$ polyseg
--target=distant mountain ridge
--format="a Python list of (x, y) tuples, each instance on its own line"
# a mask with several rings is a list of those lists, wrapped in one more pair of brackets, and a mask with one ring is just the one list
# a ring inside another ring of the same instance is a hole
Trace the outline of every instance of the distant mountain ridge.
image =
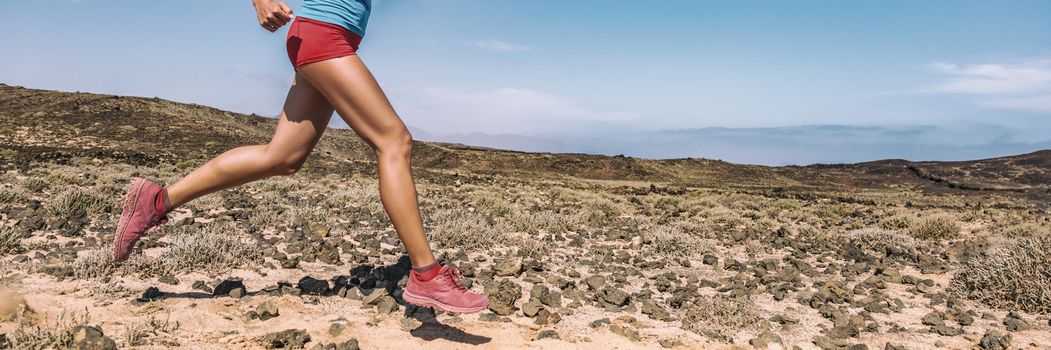
[[(448, 174), (470, 173), (474, 174), (558, 178), (571, 177), (596, 180), (653, 182), (667, 186), (740, 188), (766, 192), (805, 189), (809, 191), (863, 191), (867, 188), (903, 188), (974, 195), (1002, 195), (1047, 202), (1051, 195), (1051, 149), (1019, 155), (968, 161), (935, 162), (892, 159), (852, 164), (818, 164), (806, 166), (768, 166), (737, 164), (704, 158), (654, 159), (569, 153), (530, 153), (438, 142), (416, 142), (413, 164), (421, 172), (439, 177)], [(4, 157), (3, 168), (27, 168), (40, 161), (64, 161), (75, 157), (104, 158), (135, 164), (198, 162), (234, 147), (268, 141), (276, 123), (273, 119), (239, 114), (199, 105), (178, 103), (160, 99), (26, 89), (0, 84), (0, 157)], [(348, 129), (329, 129), (303, 171), (345, 171), (371, 174), (373, 157), (369, 148)]]

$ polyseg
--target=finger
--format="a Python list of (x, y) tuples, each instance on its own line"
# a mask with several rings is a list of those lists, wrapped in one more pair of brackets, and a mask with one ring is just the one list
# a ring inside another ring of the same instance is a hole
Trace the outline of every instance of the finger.
[(275, 29), (279, 28), (285, 24), (287, 22), (276, 18), (268, 18), (267, 20), (267, 24)]
[(278, 26), (282, 26), (288, 22), (291, 18), (286, 16), (282, 18), (283, 14), (277, 14), (275, 18), (271, 23), (274, 23), (278, 25)]
[(287, 4), (283, 2), (279, 2), (278, 5), (290, 18), (293, 14), (293, 12), (292, 10)]
[(291, 17), (290, 13), (288, 13), (282, 10), (283, 11), (275, 11), (273, 14), (274, 17), (283, 21), (286, 22), (291, 19)]

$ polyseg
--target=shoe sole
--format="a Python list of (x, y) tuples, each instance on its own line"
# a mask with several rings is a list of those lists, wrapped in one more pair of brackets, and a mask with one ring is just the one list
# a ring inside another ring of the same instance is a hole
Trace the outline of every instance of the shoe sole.
[(482, 306), (471, 308), (463, 308), (445, 304), (431, 298), (414, 295), (407, 290), (405, 290), (402, 296), (405, 301), (418, 306), (424, 307), (428, 307), (452, 313), (457, 313), (462, 314), (473, 313), (481, 311), (488, 307), (488, 301)]
[(119, 259), (120, 253), (120, 245), (126, 232), (128, 224), (135, 213), (137, 200), (141, 192), (142, 187), (145, 183), (145, 180), (140, 178), (134, 178), (130, 184), (125, 198), (121, 216), (119, 220), (117, 229), (114, 235), (113, 250), (113, 261), (119, 262), (127, 259)]

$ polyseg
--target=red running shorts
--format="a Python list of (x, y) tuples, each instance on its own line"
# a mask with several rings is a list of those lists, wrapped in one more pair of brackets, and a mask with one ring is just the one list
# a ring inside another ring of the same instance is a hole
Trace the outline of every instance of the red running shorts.
[(297, 16), (290, 25), (286, 41), (286, 47), (290, 61), (295, 69), (307, 64), (345, 56), (355, 55), (362, 38), (358, 35), (341, 26), (334, 24)]

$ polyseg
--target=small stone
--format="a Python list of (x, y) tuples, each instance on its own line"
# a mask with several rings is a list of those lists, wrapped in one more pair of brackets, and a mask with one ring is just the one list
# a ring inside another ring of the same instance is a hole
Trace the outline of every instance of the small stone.
[(556, 340), (560, 339), (560, 337), (556, 331), (552, 330), (544, 330), (540, 332), (539, 332), (537, 336), (537, 339), (556, 339)]
[(480, 321), (489, 322), (496, 322), (500, 321), (500, 316), (494, 313), (484, 313), (479, 315), (479, 319)]
[(543, 305), (537, 300), (532, 300), (522, 306), (522, 310), (524, 315), (528, 317), (534, 317), (543, 309)]
[(402, 330), (406, 331), (410, 331), (414, 330), (422, 325), (422, 322), (413, 318), (403, 318), (400, 322)]
[(670, 315), (668, 311), (651, 300), (645, 300), (642, 304), (641, 312), (646, 315), (654, 319), (659, 320), (666, 320), (670, 319)]
[(319, 249), (317, 255), (317, 259), (324, 263), (331, 264), (340, 264), (340, 259), (339, 252), (338, 248), (332, 245), (326, 244), (322, 244)]
[(300, 279), (297, 285), (302, 291), (303, 293), (315, 295), (322, 295), (328, 292), (330, 288), (328, 281), (316, 279), (310, 276), (305, 276), (301, 279)]
[(940, 335), (945, 336), (956, 336), (962, 334), (963, 330), (960, 328), (951, 327), (944, 325), (938, 325), (933, 327), (934, 332)]
[(557, 312), (552, 312), (546, 309), (541, 309), (538, 313), (535, 320), (535, 324), (540, 325), (558, 324), (561, 320), (561, 315)]
[(73, 344), (76, 349), (81, 350), (113, 350), (117, 349), (115, 342), (110, 338), (105, 336), (100, 328), (92, 326), (82, 326), (74, 327), (73, 334)]
[(351, 339), (342, 343), (335, 344), (334, 349), (332, 350), (359, 350), (360, 348), (357, 339)]
[(614, 333), (625, 337), (634, 342), (638, 342), (641, 338), (640, 333), (635, 329), (629, 326), (624, 326), (616, 324), (612, 324), (609, 329)]
[(362, 299), (364, 305), (379, 305), (380, 299), (389, 296), (386, 290), (381, 288), (378, 288), (373, 290), (367, 295)]
[(200, 290), (205, 292), (208, 293), (212, 293), (212, 288), (207, 285), (204, 281), (196, 280), (198, 281), (193, 282), (192, 286), (191, 287), (196, 290)]
[(591, 322), (590, 325), (591, 328), (598, 328), (602, 326), (603, 325), (608, 325), (612, 323), (610, 319), (608, 318), (602, 318)]
[(1004, 350), (1009, 349), (1012, 338), (1011, 334), (1003, 334), (996, 330), (988, 330), (981, 339), (978, 345), (979, 348), (985, 350)]
[(507, 316), (512, 314), (515, 309), (514, 305), (516, 300), (521, 297), (521, 286), (510, 280), (506, 279), (499, 282), (499, 284), (487, 286), (486, 293), (490, 299), (489, 310), (501, 316)]
[(562, 292), (550, 292), (540, 299), (541, 303), (549, 307), (558, 308), (562, 306), (561, 300), (562, 298)]
[(758, 349), (764, 349), (768, 348), (772, 344), (778, 344), (782, 343), (782, 338), (778, 335), (768, 331), (764, 331), (756, 337), (749, 340), (749, 344)]
[(245, 287), (241, 278), (229, 278), (218, 284), (214, 289), (212, 293), (215, 296), (232, 296), (236, 298), (239, 298), (245, 294)]
[(889, 342), (885, 344), (884, 350), (907, 350), (904, 345), (896, 343)]
[(666, 348), (674, 348), (676, 347), (683, 346), (683, 344), (680, 340), (674, 339), (662, 339), (657, 342), (663, 347)]
[(144, 302), (153, 301), (159, 299), (165, 294), (156, 287), (149, 287), (142, 295), (138, 300)]
[(589, 288), (591, 290), (597, 291), (605, 285), (606, 281), (605, 277), (598, 275), (593, 275), (585, 278), (585, 283)]
[(279, 308), (268, 301), (260, 304), (256, 307), (255, 312), (260, 320), (265, 321), (272, 318), (279, 316)]
[(705, 254), (703, 257), (702, 263), (706, 265), (713, 265), (717, 264), (718, 260), (719, 259), (715, 256), (711, 254)]
[(260, 343), (267, 349), (302, 349), (311, 339), (305, 330), (297, 329), (284, 330), (284, 331), (269, 333), (259, 338)]
[(164, 275), (158, 278), (158, 282), (170, 285), (176, 285), (180, 283), (179, 280), (174, 277), (170, 275)]
[(530, 294), (530, 299), (536, 300), (540, 300), (547, 296), (550, 292), (549, 288), (542, 284), (537, 284), (532, 287)]
[(1016, 331), (1022, 331), (1027, 330), (1031, 328), (1030, 324), (1025, 320), (1023, 316), (1013, 311), (1012, 311), (1004, 318), (1003, 323), (1006, 327), (1006, 329), (1013, 332)]
[(618, 289), (610, 287), (604, 289), (603, 295), (603, 299), (609, 303), (618, 306), (623, 306), (627, 304), (631, 297), (626, 293)]
[(523, 267), (522, 260), (520, 259), (504, 259), (497, 262), (494, 268), (496, 276), (511, 277), (516, 276), (522, 271)]
[(945, 346), (945, 343), (943, 341), (939, 340), (934, 343), (935, 347), (941, 348)]
[(336, 337), (340, 335), (345, 327), (342, 323), (335, 322), (330, 325), (330, 326), (328, 330), (329, 335), (333, 337)]

